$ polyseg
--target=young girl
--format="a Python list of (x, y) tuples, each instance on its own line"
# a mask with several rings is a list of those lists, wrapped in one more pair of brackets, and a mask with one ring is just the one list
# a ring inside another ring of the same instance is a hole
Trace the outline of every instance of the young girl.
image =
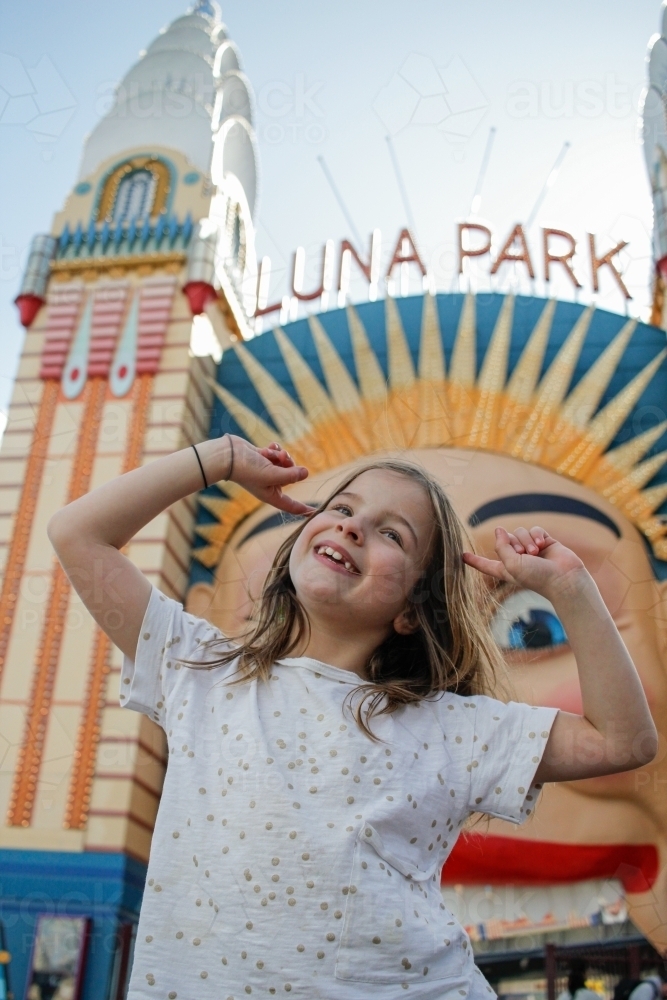
[[(120, 704), (148, 715), (167, 732), (169, 762), (153, 840), (129, 996), (133, 1000), (234, 1000), (290, 994), (308, 1000), (392, 1000), (406, 994), (425, 1000), (489, 997), (493, 992), (474, 964), (469, 938), (442, 902), (439, 875), (463, 824), (472, 813), (484, 813), (520, 823), (533, 812), (541, 784), (629, 770), (653, 759), (657, 737), (638, 676), (591, 577), (577, 557), (540, 528), (496, 531), (497, 561), (464, 552), (464, 532), (441, 487), (420, 468), (397, 461), (377, 461), (356, 471), (316, 510), (287, 496), (281, 489), (308, 476), (277, 444), (258, 450), (240, 438), (226, 436), (182, 451), (114, 480), (63, 509), (50, 522), (50, 536), (61, 561), (95, 619), (124, 653)], [(198, 489), (204, 481), (232, 480), (266, 503), (304, 518), (277, 554), (248, 633), (236, 643), (158, 592), (121, 551), (136, 532), (170, 505)], [(483, 612), (481, 575), (538, 592), (553, 602), (578, 660), (584, 716), (488, 698), (499, 657)]]

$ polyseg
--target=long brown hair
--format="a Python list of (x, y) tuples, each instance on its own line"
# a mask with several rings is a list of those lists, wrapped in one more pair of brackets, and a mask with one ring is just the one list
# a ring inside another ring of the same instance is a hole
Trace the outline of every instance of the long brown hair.
[[(404, 705), (421, 701), (447, 691), (465, 696), (490, 692), (503, 661), (488, 624), (492, 597), (478, 574), (463, 562), (464, 545), (471, 547), (463, 525), (441, 485), (420, 466), (396, 459), (383, 459), (358, 466), (331, 493), (317, 511), (325, 508), (362, 473), (374, 470), (393, 472), (418, 483), (429, 497), (433, 514), (434, 528), (430, 551), (420, 576), (407, 598), (407, 615), (416, 628), (409, 636), (393, 632), (376, 648), (365, 667), (369, 680), (355, 687), (347, 697), (359, 726), (375, 740), (368, 723), (374, 715), (391, 714)], [(292, 549), (307, 521), (307, 517), (279, 547), (257, 603), (257, 618), (241, 641), (209, 660), (187, 665), (210, 669), (238, 659), (238, 683), (253, 679), (268, 680), (275, 662), (287, 657), (300, 647), (311, 631), (307, 613), (299, 600), (288, 568)], [(212, 640), (205, 648), (214, 653), (221, 640)]]

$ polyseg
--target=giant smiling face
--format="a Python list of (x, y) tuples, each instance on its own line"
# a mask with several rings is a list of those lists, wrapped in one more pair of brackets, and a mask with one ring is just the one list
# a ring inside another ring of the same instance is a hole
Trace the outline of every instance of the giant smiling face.
[[(544, 884), (614, 876), (623, 881), (632, 921), (660, 950), (667, 950), (667, 765), (663, 744), (656, 759), (648, 768), (604, 778), (547, 786), (535, 818), (520, 828), (492, 819), (485, 834), (475, 833), (461, 839), (444, 873), (444, 881), (485, 884)], [(593, 491), (545, 469), (500, 455), (456, 449), (425, 449), (400, 454), (424, 466), (445, 486), (479, 553), (493, 554), (495, 526), (540, 525), (581, 556), (596, 582), (639, 671), (660, 734), (667, 724), (667, 619), (663, 585), (655, 579), (642, 536), (615, 508)], [(580, 713), (581, 697), (575, 660), (554, 610), (539, 596), (525, 591), (511, 594), (492, 625), (506, 655), (514, 698)], [(242, 523), (223, 552), (213, 587), (201, 583), (190, 588), (189, 609), (211, 620), (229, 635), (242, 631), (277, 549), (292, 528), (273, 508), (261, 507)], [(304, 501), (320, 501), (352, 467), (348, 466), (309, 478), (290, 492)], [(479, 852), (479, 837), (484, 837), (483, 852)]]

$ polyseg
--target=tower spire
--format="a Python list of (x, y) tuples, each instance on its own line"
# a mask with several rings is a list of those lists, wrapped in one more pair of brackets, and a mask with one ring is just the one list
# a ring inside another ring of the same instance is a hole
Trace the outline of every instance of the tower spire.
[(202, 14), (211, 18), (217, 23), (221, 20), (221, 13), (219, 5), (213, 0), (197, 0), (197, 1), (191, 10), (192, 13)]

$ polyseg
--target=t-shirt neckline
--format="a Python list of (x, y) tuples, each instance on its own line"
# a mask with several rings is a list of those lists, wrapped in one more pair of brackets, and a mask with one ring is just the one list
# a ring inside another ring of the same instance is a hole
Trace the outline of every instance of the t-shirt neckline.
[(280, 658), (277, 663), (290, 666), (302, 667), (316, 673), (347, 684), (355, 685), (364, 683), (364, 679), (352, 672), (312, 658), (304, 656), (296, 658)]

